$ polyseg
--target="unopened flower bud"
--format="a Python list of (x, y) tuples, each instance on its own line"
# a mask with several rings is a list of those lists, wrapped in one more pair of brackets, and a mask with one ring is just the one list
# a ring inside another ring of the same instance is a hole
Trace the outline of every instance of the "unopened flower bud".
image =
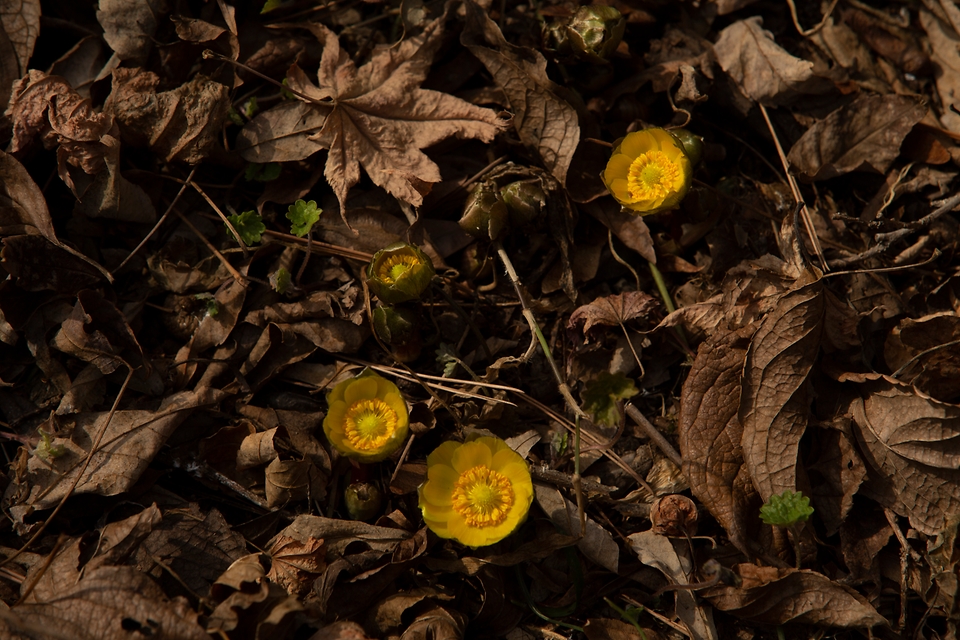
[(703, 153), (703, 139), (699, 136), (686, 129), (678, 128), (669, 131), (682, 143), (684, 150), (692, 165), (696, 166), (702, 157)]
[(587, 59), (596, 62), (605, 61), (617, 48), (623, 36), (626, 23), (622, 15), (616, 8), (603, 5), (591, 5), (581, 7), (567, 26), (567, 31), (571, 45), (576, 52)]
[(475, 237), (494, 240), (498, 238), (506, 227), (508, 220), (508, 214), (507, 207), (498, 189), (486, 183), (481, 183), (476, 186), (467, 199), (463, 215), (458, 223), (465, 232)]
[(383, 249), (375, 254), (367, 270), (368, 285), (373, 293), (383, 302), (393, 304), (418, 299), (428, 287), (435, 274), (432, 262), (428, 256), (416, 246), (398, 242)]
[(544, 25), (542, 32), (542, 50), (547, 53), (557, 56), (569, 56), (573, 53), (569, 37), (567, 31), (567, 26), (562, 22), (553, 22)]
[(377, 335), (394, 349), (394, 355), (403, 362), (411, 362), (419, 357), (423, 343), (419, 328), (419, 319), (416, 311), (403, 307), (396, 307), (387, 305), (378, 307), (373, 310), (373, 324)]
[(534, 181), (517, 181), (509, 184), (501, 190), (501, 195), (507, 207), (511, 223), (518, 227), (524, 227), (535, 223), (539, 218), (546, 203), (546, 196), (542, 188)]
[(354, 483), (345, 488), (344, 499), (349, 517), (354, 520), (368, 520), (379, 514), (382, 504), (382, 495), (380, 490), (374, 485), (367, 483)]

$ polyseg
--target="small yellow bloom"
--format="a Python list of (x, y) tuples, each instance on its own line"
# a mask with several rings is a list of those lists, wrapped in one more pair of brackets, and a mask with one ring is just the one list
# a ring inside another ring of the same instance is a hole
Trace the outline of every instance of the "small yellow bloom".
[(418, 299), (430, 285), (435, 273), (433, 265), (429, 257), (416, 246), (399, 241), (377, 252), (368, 266), (367, 273), (368, 285), (373, 293), (385, 303), (395, 304)]
[(530, 473), (525, 461), (502, 440), (491, 437), (482, 437), (466, 443), (446, 442), (429, 455), (427, 462), (427, 481), (419, 488), (419, 501), (424, 520), (428, 527), (441, 538), (452, 538), (470, 547), (486, 546), (500, 541), (516, 529), (526, 518), (533, 496), (533, 488)]
[(693, 168), (681, 142), (666, 130), (655, 128), (630, 133), (618, 142), (601, 177), (608, 190), (623, 207), (645, 215), (676, 207), (687, 193), (691, 182)]
[(382, 460), (398, 449), (407, 437), (409, 418), (406, 404), (396, 385), (375, 373), (363, 373), (356, 377), (337, 384), (328, 396), (329, 409), (323, 423), (323, 428), (329, 442), (344, 456), (363, 462), (376, 462)]

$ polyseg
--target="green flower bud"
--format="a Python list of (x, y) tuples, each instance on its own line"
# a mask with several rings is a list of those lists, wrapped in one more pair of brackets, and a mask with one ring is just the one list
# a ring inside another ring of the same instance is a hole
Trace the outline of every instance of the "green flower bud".
[(475, 237), (495, 240), (501, 235), (508, 222), (508, 214), (507, 207), (498, 189), (486, 183), (480, 183), (473, 189), (466, 202), (463, 215), (458, 224), (467, 233)]
[(432, 262), (428, 256), (417, 247), (402, 242), (398, 242), (383, 249), (376, 253), (367, 270), (368, 285), (373, 293), (383, 302), (393, 304), (418, 299), (427, 288), (435, 274)]
[(556, 56), (569, 56), (573, 53), (569, 37), (567, 33), (567, 26), (562, 22), (552, 22), (554, 23), (545, 24), (542, 31), (542, 50), (547, 53)]
[(501, 195), (507, 207), (511, 223), (516, 226), (523, 227), (536, 223), (540, 216), (546, 203), (546, 196), (540, 185), (532, 181), (517, 181), (509, 184), (501, 190)]
[(350, 518), (354, 520), (369, 520), (378, 514), (382, 505), (382, 495), (380, 490), (374, 485), (367, 483), (353, 483), (345, 489), (344, 496), (345, 504)]
[(377, 335), (394, 349), (394, 354), (401, 362), (411, 362), (419, 357), (423, 343), (419, 328), (420, 324), (418, 315), (414, 310), (402, 307), (386, 306), (381, 306), (373, 309), (373, 324)]
[(702, 157), (703, 151), (703, 139), (686, 129), (681, 128), (668, 131), (683, 144), (684, 150), (692, 165), (696, 166)]
[(571, 45), (576, 52), (589, 60), (596, 62), (605, 61), (617, 48), (623, 36), (626, 23), (622, 15), (616, 8), (603, 5), (582, 6), (567, 26), (567, 32)]

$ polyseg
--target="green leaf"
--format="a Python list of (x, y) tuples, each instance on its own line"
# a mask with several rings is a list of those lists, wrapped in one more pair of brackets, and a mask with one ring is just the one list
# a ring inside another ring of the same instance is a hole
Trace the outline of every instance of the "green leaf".
[(244, 126), (245, 122), (236, 109), (231, 106), (228, 111), (228, 117), (232, 123), (238, 126)]
[(278, 8), (282, 5), (282, 0), (267, 0), (264, 5), (260, 13), (265, 14), (274, 10)]
[(621, 373), (613, 374), (605, 372), (587, 384), (582, 394), (584, 402), (584, 409), (593, 414), (595, 423), (610, 426), (618, 425), (620, 419), (617, 404), (618, 400), (626, 400), (637, 394), (638, 390), (632, 380)]
[(216, 316), (220, 310), (219, 304), (212, 294), (208, 293), (199, 293), (194, 295), (194, 298), (205, 303), (207, 314), (212, 317)]
[[(266, 229), (261, 217), (256, 212), (251, 210), (229, 216), (228, 218), (230, 222), (240, 235), (243, 242), (247, 245), (252, 245), (260, 242), (262, 235)], [(228, 234), (233, 238), (233, 235), (229, 228), (225, 226)]]
[(275, 291), (281, 294), (285, 293), (289, 287), (291, 282), (291, 274), (286, 268), (280, 267), (275, 273), (270, 275), (269, 280)]
[(800, 522), (804, 522), (814, 513), (814, 509), (810, 506), (810, 500), (800, 492), (794, 493), (786, 489), (782, 494), (771, 496), (767, 503), (761, 507), (760, 512), (762, 521), (769, 525), (784, 527), (790, 527)]
[(322, 210), (317, 207), (316, 202), (312, 200), (307, 202), (301, 199), (288, 207), (286, 218), (292, 222), (291, 233), (301, 238), (306, 236), (319, 219)]
[(241, 107), (243, 115), (247, 117), (248, 119), (252, 119), (259, 111), (258, 101), (255, 95), (246, 101)]
[(443, 365), (443, 370), (442, 377), (452, 377), (460, 360), (448, 344), (444, 343), (440, 343), (439, 347), (435, 352), (437, 356), (437, 362)]
[(245, 181), (269, 182), (279, 177), (282, 169), (280, 163), (267, 163), (265, 164), (251, 163), (247, 166), (245, 173)]

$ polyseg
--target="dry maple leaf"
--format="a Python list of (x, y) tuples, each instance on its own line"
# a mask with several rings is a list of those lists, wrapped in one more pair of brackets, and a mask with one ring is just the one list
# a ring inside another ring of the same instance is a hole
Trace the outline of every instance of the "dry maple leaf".
[[(256, 162), (278, 161), (272, 155), (282, 153), (283, 160), (303, 159), (321, 148), (329, 151), (324, 174), (337, 196), (343, 214), (348, 190), (359, 181), (361, 165), (374, 182), (399, 199), (418, 207), (433, 184), (441, 180), (439, 167), (420, 150), (452, 136), (490, 141), (506, 124), (491, 110), (478, 107), (445, 93), (420, 88), (441, 40), (443, 21), (443, 16), (429, 25), (421, 36), (408, 39), (393, 47), (378, 47), (369, 62), (358, 68), (342, 49), (335, 34), (322, 25), (312, 24), (308, 26), (324, 46), (316, 87), (299, 67), (293, 65), (288, 74), (288, 86), (310, 102), (299, 107), (299, 118), (313, 120), (313, 128), (301, 128), (292, 133), (273, 129), (269, 111), (249, 124), (237, 143), (245, 160)], [(301, 153), (290, 153), (293, 140)], [(285, 137), (283, 150), (276, 149)], [(281, 104), (284, 113), (292, 108)], [(318, 114), (325, 116), (319, 126)]]

